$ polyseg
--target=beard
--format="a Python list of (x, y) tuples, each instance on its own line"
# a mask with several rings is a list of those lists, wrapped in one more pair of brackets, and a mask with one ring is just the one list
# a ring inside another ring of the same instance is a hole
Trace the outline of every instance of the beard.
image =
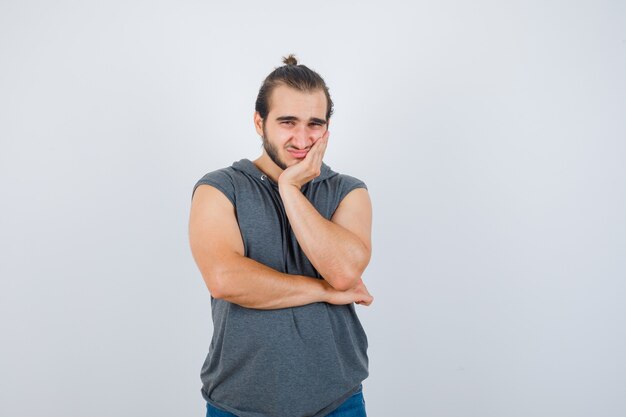
[(278, 149), (272, 144), (270, 142), (267, 138), (267, 133), (265, 129), (265, 125), (263, 123), (263, 128), (262, 145), (265, 151), (271, 160), (278, 166), (283, 170), (286, 170), (288, 167), (286, 163), (279, 157), (278, 153)]

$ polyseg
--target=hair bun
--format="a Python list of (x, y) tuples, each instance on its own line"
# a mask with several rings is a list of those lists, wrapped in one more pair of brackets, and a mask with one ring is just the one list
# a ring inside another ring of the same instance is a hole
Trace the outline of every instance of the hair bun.
[(294, 54), (289, 54), (287, 57), (283, 57), (283, 63), (286, 65), (297, 65), (297, 60)]

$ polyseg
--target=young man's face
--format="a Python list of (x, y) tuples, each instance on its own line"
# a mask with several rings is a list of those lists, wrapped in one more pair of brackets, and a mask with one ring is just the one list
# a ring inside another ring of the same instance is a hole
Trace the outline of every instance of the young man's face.
[(273, 162), (283, 170), (297, 163), (306, 156), (307, 151), (312, 147), (316, 140), (324, 134), (328, 127), (329, 122), (326, 118), (326, 98), (322, 89), (311, 92), (302, 92), (280, 84), (273, 91), (269, 100), (270, 110), (264, 123), (256, 111), (254, 117), (256, 132), (263, 137), (263, 145), (265, 152)]

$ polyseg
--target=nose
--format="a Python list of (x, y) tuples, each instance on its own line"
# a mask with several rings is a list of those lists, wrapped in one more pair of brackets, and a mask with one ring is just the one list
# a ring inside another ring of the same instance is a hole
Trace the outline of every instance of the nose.
[(299, 126), (298, 128), (294, 129), (293, 134), (292, 142), (292, 146), (300, 150), (308, 149), (312, 144), (315, 140), (314, 131), (306, 126)]

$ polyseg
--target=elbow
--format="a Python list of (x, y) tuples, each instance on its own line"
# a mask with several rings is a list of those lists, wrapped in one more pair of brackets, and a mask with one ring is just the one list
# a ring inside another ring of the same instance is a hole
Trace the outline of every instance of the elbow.
[(216, 299), (223, 298), (223, 294), (221, 289), (217, 286), (215, 282), (210, 282), (206, 280), (205, 281), (208, 289), (212, 297)]
[(335, 279), (331, 285), (337, 290), (342, 291), (346, 291), (351, 289), (358, 285), (369, 260), (369, 256), (368, 258), (363, 260), (363, 262), (356, 264), (352, 270), (344, 272), (344, 273)]
[(358, 282), (358, 280), (344, 280), (334, 284), (334, 288), (339, 291), (347, 291), (355, 287)]
[(204, 280), (206, 285), (212, 297), (216, 299), (222, 299), (226, 297), (226, 290), (221, 279), (220, 279), (219, 275), (215, 274), (205, 275)]
[(340, 278), (333, 281), (332, 285), (336, 290), (341, 291), (346, 291), (351, 289), (355, 287), (359, 282), (362, 276), (358, 275), (345, 275)]
[(238, 287), (236, 278), (238, 274), (238, 272), (232, 268), (232, 263), (223, 263), (216, 263), (208, 272), (205, 280), (210, 293), (215, 299), (223, 299), (229, 301), (234, 297), (238, 297), (241, 295), (241, 291)]
[(209, 288), (209, 291), (211, 295), (214, 299), (224, 299), (225, 296), (224, 295), (222, 291), (217, 289), (214, 285), (212, 288)]

